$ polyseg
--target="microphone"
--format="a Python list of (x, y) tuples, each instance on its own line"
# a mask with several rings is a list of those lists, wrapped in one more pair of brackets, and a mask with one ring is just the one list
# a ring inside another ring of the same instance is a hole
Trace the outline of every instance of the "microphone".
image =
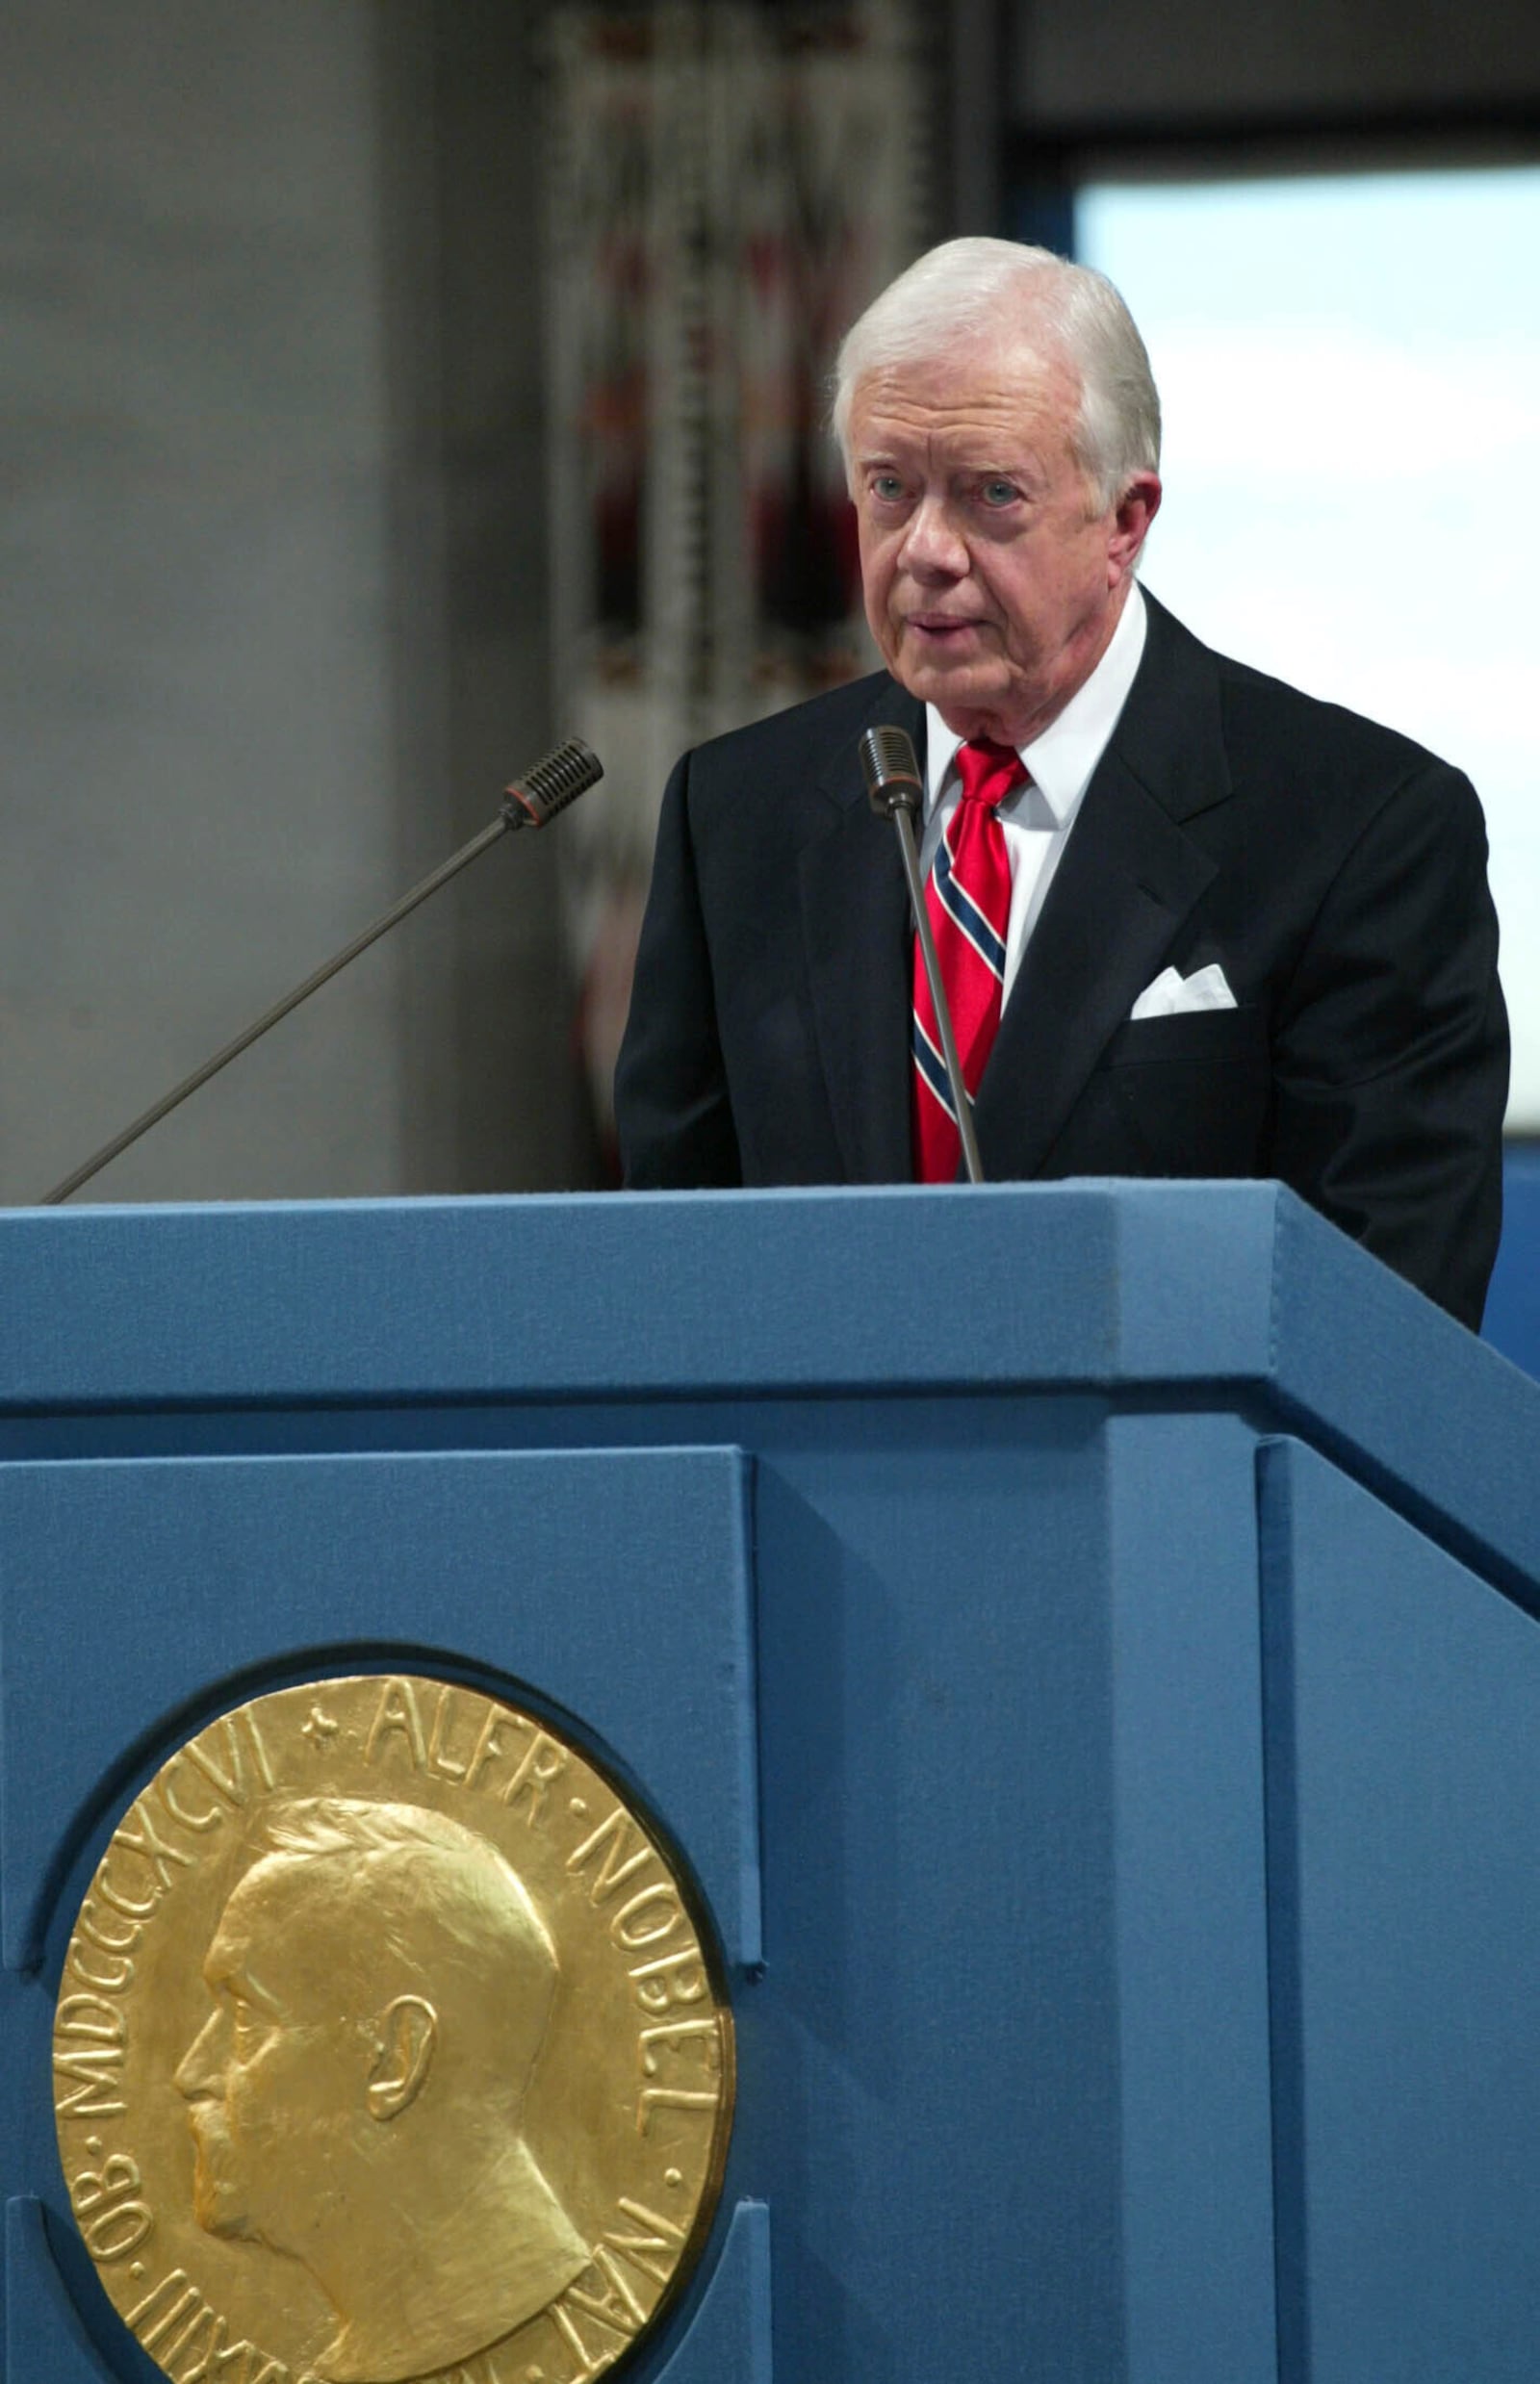
[(507, 829), (541, 828), (603, 777), (603, 764), (584, 740), (573, 738), (538, 760), (521, 781), (515, 781), (506, 789), (500, 815)]
[(922, 807), (923, 785), (911, 738), (904, 729), (886, 725), (866, 730), (859, 742), (860, 760), (871, 807), (878, 816), (891, 819), (897, 833), (912, 915), (940, 1036), (943, 1060), (968, 1182), (984, 1182), (970, 1098), (963, 1078), (920, 876), (915, 828)]
[(341, 950), (43, 1196), (38, 1205), (59, 1205), (359, 955), (506, 833), (543, 827), (603, 776), (603, 765), (586, 742), (574, 738), (552, 751), (507, 786), (497, 819), (401, 897)]
[(901, 807), (913, 820), (919, 816), (923, 801), (923, 788), (912, 740), (904, 729), (886, 725), (867, 730), (860, 742), (860, 756), (870, 804), (879, 816), (892, 817)]

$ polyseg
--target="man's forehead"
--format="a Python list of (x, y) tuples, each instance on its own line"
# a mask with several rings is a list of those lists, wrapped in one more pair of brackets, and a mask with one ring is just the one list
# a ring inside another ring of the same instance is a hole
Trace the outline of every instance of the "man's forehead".
[(345, 1967), (348, 1901), (333, 1892), (338, 1883), (325, 1877), (336, 1866), (282, 1856), (264, 1858), (238, 1882), (226, 1901), (205, 1957), (204, 1977), (210, 1987), (233, 1986), (258, 1990), (262, 2000), (288, 2008), (296, 1996), (305, 2004), (318, 1989), (336, 1989)]
[(300, 1858), (278, 1855), (264, 1858), (238, 1881), (228, 1896), (215, 1933), (214, 1946), (225, 1951), (244, 1948), (248, 1942), (288, 1931), (304, 1914), (307, 1927), (313, 1919), (312, 1907), (321, 1911), (335, 1910), (335, 1897), (321, 1893), (325, 1884), (319, 1875), (322, 1867)]
[(1045, 421), (1072, 424), (1079, 404), (1079, 377), (1061, 354), (1018, 341), (1009, 344), (991, 341), (942, 355), (901, 360), (874, 368), (856, 384), (851, 402), (852, 437), (858, 445), (866, 437), (951, 430), (1008, 435), (1040, 433)]

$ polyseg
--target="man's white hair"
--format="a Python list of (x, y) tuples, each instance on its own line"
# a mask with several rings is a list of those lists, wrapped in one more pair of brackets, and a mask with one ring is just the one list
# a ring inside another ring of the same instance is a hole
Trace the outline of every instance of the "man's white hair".
[(424, 1981), (447, 1992), (450, 1979), (510, 2040), (509, 2075), (517, 2085), (532, 2066), (550, 2016), (559, 1972), (555, 1945), (522, 1879), (491, 1841), (445, 1813), (394, 1802), (280, 1793), (259, 1810), (245, 1842), (258, 1858), (254, 1870), (280, 1861), (336, 1872), (325, 1892), (338, 1928), (337, 1977), (362, 1991), (372, 1992), (386, 1976)]
[(1118, 500), (1134, 473), (1159, 470), (1161, 429), (1159, 400), (1143, 342), (1120, 295), (1105, 275), (1041, 248), (986, 236), (948, 241), (924, 254), (877, 297), (847, 333), (837, 355), (832, 423), (849, 470), (851, 405), (858, 384), (875, 372), (942, 359), (960, 342), (996, 341), (1003, 346), (1056, 347), (1080, 377), (1080, 404), (1071, 444), (1104, 511)]

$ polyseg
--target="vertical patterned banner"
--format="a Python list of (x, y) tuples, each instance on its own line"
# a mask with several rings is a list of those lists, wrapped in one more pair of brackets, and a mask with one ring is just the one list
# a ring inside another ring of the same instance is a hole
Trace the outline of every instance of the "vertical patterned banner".
[(554, 148), (550, 224), (549, 406), (559, 722), (592, 740), (605, 761), (607, 793), (574, 814), (564, 840), (568, 925), (582, 990), (578, 1029), (602, 1133), (610, 1132), (610, 1078), (624, 1018), (659, 798), (668, 768), (686, 745), (830, 685), (869, 665), (843, 481), (826, 424), (833, 351), (845, 325), (923, 244), (929, 212), (922, 47), (914, 0), (655, 0), (651, 7), (567, 0), (552, 17)]

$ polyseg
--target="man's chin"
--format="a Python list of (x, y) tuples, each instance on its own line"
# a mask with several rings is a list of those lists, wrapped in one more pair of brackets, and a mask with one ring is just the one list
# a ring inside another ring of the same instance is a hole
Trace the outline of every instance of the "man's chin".
[(202, 2231), (224, 2241), (261, 2241), (261, 2236), (244, 2205), (245, 2198), (229, 2178), (218, 2175), (205, 2153), (200, 2147), (194, 2166), (192, 2202), (193, 2218)]
[(219, 2240), (259, 2244), (281, 2256), (291, 2256), (287, 2245), (277, 2241), (255, 2220), (248, 2211), (237, 2205), (229, 2193), (205, 2195), (194, 2189), (193, 2215), (202, 2231)]
[(963, 734), (980, 733), (979, 721), (998, 719), (1011, 709), (1014, 691), (1008, 678), (976, 655), (915, 653), (908, 642), (891, 666), (894, 678), (918, 701), (935, 705), (948, 725)]
[(1002, 703), (997, 691), (977, 691), (951, 678), (930, 684), (909, 684), (909, 691), (922, 702), (934, 705), (947, 729), (961, 739), (981, 738), (1014, 746), (1026, 740), (1016, 733), (1012, 715)]
[(228, 2241), (252, 2240), (255, 2233), (245, 2214), (233, 2203), (228, 2193), (195, 2184), (193, 2195), (193, 2216), (200, 2229), (217, 2238)]

